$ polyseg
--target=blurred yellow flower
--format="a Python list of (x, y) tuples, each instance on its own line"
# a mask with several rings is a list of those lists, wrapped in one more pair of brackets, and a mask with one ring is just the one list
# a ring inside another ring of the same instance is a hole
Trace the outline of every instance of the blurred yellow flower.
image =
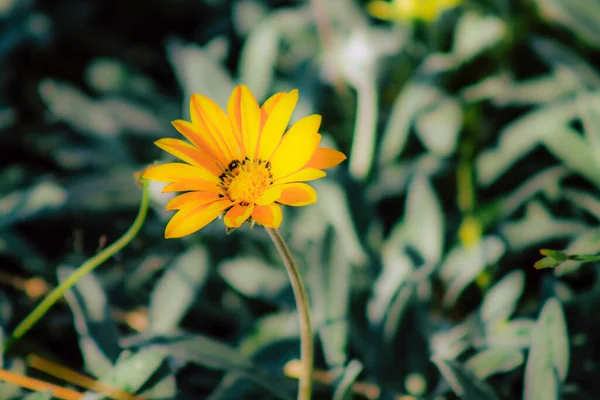
[(224, 223), (229, 228), (236, 228), (250, 220), (266, 227), (277, 228), (283, 219), (280, 205), (303, 206), (316, 202), (317, 195), (314, 189), (304, 182), (322, 178), (327, 174), (322, 170), (340, 164), (346, 157), (340, 151), (319, 147), (321, 136), (318, 132), (321, 120), (320, 115), (310, 115), (299, 120), (285, 132), (298, 99), (298, 90), (274, 94), (260, 107), (248, 88), (240, 84), (233, 92), (227, 106), (227, 114), (214, 102), (207, 97), (197, 94), (193, 95), (190, 102), (191, 122), (180, 120), (173, 121), (173, 125), (191, 144), (181, 140), (168, 138), (157, 140), (156, 145), (186, 163), (169, 163), (152, 167), (143, 172), (143, 178), (168, 183), (162, 192), (188, 192), (174, 197), (166, 206), (167, 210), (178, 210), (166, 227), (165, 238), (181, 237), (194, 233), (224, 213)]
[(393, 0), (389, 2), (381, 0), (374, 0), (367, 5), (367, 9), (370, 14), (377, 18), (385, 20), (409, 20), (418, 19), (426, 21), (433, 21), (438, 19), (443, 12), (460, 4), (463, 0)]

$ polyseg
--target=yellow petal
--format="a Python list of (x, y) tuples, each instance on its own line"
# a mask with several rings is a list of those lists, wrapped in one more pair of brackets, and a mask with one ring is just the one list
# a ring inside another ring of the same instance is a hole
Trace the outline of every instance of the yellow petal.
[(274, 178), (274, 180), (294, 172), (305, 166), (311, 158), (317, 148), (321, 138), (321, 135), (317, 133), (321, 119), (320, 115), (312, 115), (303, 118), (294, 124), (286, 134), (270, 160), (271, 164), (271, 172)]
[(339, 164), (346, 159), (346, 156), (342, 153), (336, 150), (328, 148), (317, 148), (309, 161), (306, 166), (307, 168), (324, 169), (330, 168), (335, 166)]
[(273, 95), (266, 100), (261, 107), (261, 111), (264, 111), (267, 116), (269, 115), (280, 100), (284, 98), (288, 93), (284, 92), (278, 92)]
[(309, 185), (304, 183), (291, 183), (289, 184), (283, 185), (281, 195), (277, 201), (282, 204), (293, 206), (303, 206), (315, 203), (317, 200), (317, 194), (315, 190)]
[(175, 197), (168, 202), (166, 206), (166, 210), (178, 210), (184, 207), (199, 207), (217, 200), (219, 199), (219, 194), (212, 192), (199, 192), (195, 191), (182, 194)]
[(282, 219), (282, 214), (281, 207), (275, 204), (263, 205), (265, 206), (256, 205), (251, 215), (254, 221), (259, 224), (263, 226), (273, 228), (277, 228), (280, 226)]
[(274, 184), (279, 185), (292, 182), (303, 182), (310, 181), (322, 178), (326, 176), (326, 172), (324, 171), (312, 168), (305, 168), (298, 171), (274, 181)]
[(163, 193), (174, 192), (197, 191), (204, 191), (208, 192), (221, 193), (222, 189), (215, 184), (216, 183), (200, 180), (184, 180), (182, 181), (174, 182), (164, 186), (162, 190)]
[(254, 204), (243, 206), (239, 204), (235, 204), (225, 215), (224, 218), (224, 222), (227, 227), (232, 228), (237, 228), (241, 226), (250, 216), (254, 208)]
[(177, 238), (189, 235), (199, 230), (218, 217), (227, 207), (231, 206), (231, 201), (228, 199), (223, 199), (198, 207), (184, 207), (175, 214), (166, 226), (165, 233), (165, 238)]
[(182, 180), (191, 180), (198, 179), (210, 182), (217, 183), (219, 182), (219, 178), (204, 168), (181, 163), (167, 163), (149, 168), (143, 172), (142, 177), (151, 180), (162, 182), (174, 182)]
[(264, 160), (269, 160), (279, 144), (292, 115), (298, 99), (298, 90), (293, 90), (277, 101), (277, 103), (269, 114), (261, 132), (259, 145), (258, 158)]
[(176, 120), (171, 123), (179, 133), (180, 133), (195, 146), (202, 151), (209, 155), (212, 159), (221, 169), (225, 169), (227, 165), (227, 161), (219, 152), (213, 145), (207, 142), (203, 136), (194, 125), (190, 122), (182, 120)]
[(191, 99), (190, 104), (190, 114), (194, 125), (201, 128), (201, 132), (206, 136), (208, 142), (212, 143), (214, 147), (220, 151), (227, 163), (235, 159), (240, 159), (241, 154), (240, 149), (241, 145), (233, 134), (229, 120), (223, 110), (212, 100), (200, 94), (194, 94)]
[(243, 147), (241, 156), (250, 158), (253, 161), (256, 151), (259, 133), (260, 115), (260, 109), (255, 99), (248, 88), (243, 85), (239, 85), (234, 90), (229, 100), (227, 108), (227, 112), (234, 134), (239, 142), (243, 144)]
[(264, 191), (262, 194), (255, 202), (258, 205), (265, 205), (270, 204), (274, 202), (278, 199), (281, 194), (282, 189), (281, 186), (271, 186), (271, 187)]
[(156, 146), (178, 158), (192, 165), (202, 167), (206, 169), (217, 176), (221, 175), (221, 171), (210, 155), (194, 146), (187, 143), (181, 140), (169, 138), (161, 139), (155, 142)]

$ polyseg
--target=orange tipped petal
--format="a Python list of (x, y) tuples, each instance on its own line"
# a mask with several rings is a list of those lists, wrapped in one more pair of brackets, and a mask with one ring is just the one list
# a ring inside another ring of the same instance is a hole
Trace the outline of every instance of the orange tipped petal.
[(206, 169), (217, 176), (220, 175), (221, 171), (210, 155), (194, 146), (178, 139), (166, 138), (165, 139), (161, 139), (155, 142), (156, 146), (178, 158), (192, 165), (202, 167)]
[(282, 187), (280, 186), (273, 186), (264, 191), (261, 196), (257, 199), (255, 203), (258, 205), (265, 205), (270, 204), (276, 201), (280, 196), (282, 191)]
[(221, 193), (222, 189), (218, 187), (215, 183), (201, 180), (190, 180), (188, 181), (180, 181), (171, 183), (165, 186), (162, 190), (163, 193), (174, 192), (197, 191), (204, 191), (208, 192)]
[(171, 122), (176, 130), (192, 143), (196, 147), (210, 156), (213, 161), (222, 169), (227, 166), (226, 161), (220, 153), (218, 149), (213, 144), (206, 141), (199, 129), (190, 122), (182, 120), (176, 120)]
[(239, 159), (241, 155), (240, 148), (234, 135), (230, 124), (226, 114), (214, 101), (200, 94), (194, 94), (191, 99), (190, 104), (190, 113), (193, 125), (200, 131), (207, 142), (217, 149), (226, 164), (235, 159)]
[(165, 230), (165, 238), (176, 238), (189, 235), (199, 230), (215, 219), (227, 208), (231, 205), (230, 199), (223, 199), (198, 207), (185, 207), (178, 211), (170, 220)]
[(255, 99), (249, 89), (243, 85), (239, 85), (234, 90), (229, 100), (227, 108), (227, 112), (234, 134), (239, 142), (243, 144), (242, 155), (254, 159), (256, 151), (259, 133), (260, 115), (260, 109)]
[(144, 178), (161, 182), (174, 182), (182, 180), (191, 180), (198, 179), (210, 182), (219, 183), (219, 178), (207, 170), (203, 168), (181, 163), (167, 163), (149, 168), (143, 172), (142, 177)]
[(273, 107), (262, 129), (259, 146), (258, 159), (269, 160), (280, 143), (281, 139), (290, 120), (298, 99), (298, 90), (294, 90), (277, 99), (277, 103)]
[(274, 204), (271, 204), (262, 206), (256, 205), (251, 215), (255, 222), (263, 226), (271, 228), (277, 228), (280, 226), (282, 219), (282, 215), (281, 206)]
[(250, 216), (254, 208), (254, 203), (247, 206), (243, 206), (239, 204), (235, 204), (225, 215), (224, 218), (224, 222), (227, 227), (232, 228), (237, 228), (241, 226)]
[(211, 192), (189, 192), (177, 196), (172, 199), (168, 202), (166, 206), (166, 210), (177, 210), (186, 207), (199, 207), (217, 200), (219, 199), (219, 194)]
[(318, 146), (321, 139), (321, 135), (317, 133), (322, 118), (318, 115), (311, 115), (300, 120), (293, 125), (286, 134), (270, 160), (272, 166), (271, 170), (274, 180), (294, 172), (305, 166), (311, 158)]
[(328, 148), (317, 148), (312, 157), (306, 166), (307, 168), (324, 169), (330, 168), (335, 166), (339, 164), (346, 159), (346, 156), (342, 153), (336, 150)]
[(310, 185), (302, 183), (291, 183), (289, 184), (283, 185), (283, 189), (281, 195), (277, 201), (282, 204), (293, 206), (303, 206), (315, 203), (317, 200), (317, 193)]
[(303, 182), (310, 181), (322, 178), (326, 176), (326, 172), (318, 169), (310, 168), (305, 168), (274, 181), (274, 184), (279, 185), (287, 183), (296, 182)]

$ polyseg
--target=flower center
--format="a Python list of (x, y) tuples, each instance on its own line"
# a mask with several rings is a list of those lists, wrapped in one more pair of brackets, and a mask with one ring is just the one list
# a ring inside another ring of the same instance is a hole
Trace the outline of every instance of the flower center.
[(221, 182), (220, 186), (229, 198), (234, 202), (244, 205), (248, 205), (254, 203), (273, 182), (273, 178), (270, 172), (270, 163), (263, 160), (256, 160), (252, 161), (247, 158), (242, 161), (235, 160), (231, 162), (227, 168), (219, 178)]

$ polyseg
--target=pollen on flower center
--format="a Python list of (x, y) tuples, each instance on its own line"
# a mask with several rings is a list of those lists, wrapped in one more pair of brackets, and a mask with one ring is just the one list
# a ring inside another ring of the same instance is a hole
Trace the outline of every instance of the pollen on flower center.
[(273, 182), (273, 178), (270, 172), (270, 163), (260, 160), (256, 160), (252, 161), (247, 158), (242, 161), (235, 160), (231, 162), (225, 172), (219, 177), (221, 181), (221, 187), (231, 200), (240, 204), (245, 205), (254, 203)]

